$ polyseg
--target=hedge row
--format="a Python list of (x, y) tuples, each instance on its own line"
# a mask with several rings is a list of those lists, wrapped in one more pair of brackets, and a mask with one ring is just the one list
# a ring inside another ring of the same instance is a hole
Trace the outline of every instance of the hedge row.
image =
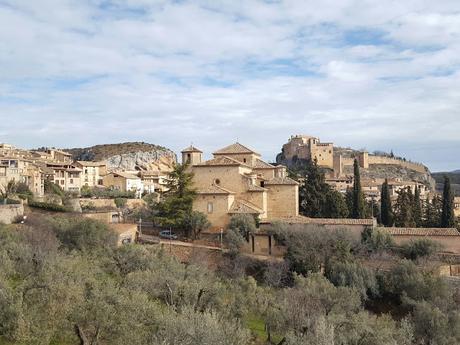
[(66, 207), (65, 206), (51, 203), (41, 202), (33, 201), (29, 201), (28, 205), (31, 207), (38, 208), (50, 211), (59, 212), (69, 212), (70, 210)]

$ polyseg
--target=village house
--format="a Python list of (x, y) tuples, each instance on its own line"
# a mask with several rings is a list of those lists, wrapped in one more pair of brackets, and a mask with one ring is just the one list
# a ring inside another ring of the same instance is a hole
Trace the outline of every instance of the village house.
[(77, 161), (73, 163), (77, 167), (82, 170), (81, 178), (82, 186), (92, 187), (101, 186), (103, 185), (103, 176), (107, 174), (107, 167), (105, 162), (81, 161)]
[(143, 184), (144, 192), (151, 194), (152, 193), (160, 193), (158, 194), (164, 193), (167, 189), (166, 183), (167, 185), (168, 172), (158, 171), (143, 171), (139, 173), (139, 175)]
[(460, 217), (460, 197), (455, 197), (454, 200), (454, 213), (456, 217)]
[(239, 214), (251, 214), (260, 219), (296, 217), (299, 213), (298, 183), (286, 176), (286, 168), (282, 166), (274, 166), (263, 161), (258, 153), (246, 147), (239, 143), (235, 143), (213, 153), (213, 158), (203, 162), (202, 151), (192, 146), (182, 150), (182, 162), (190, 164), (190, 170), (194, 175), (193, 181), (198, 195), (193, 205), (193, 209), (206, 214), (214, 229), (219, 229), (227, 226), (232, 215)]
[(0, 188), (3, 189), (12, 181), (26, 184), (33, 193), (37, 196), (44, 196), (44, 176), (43, 172), (39, 166), (27, 160), (19, 158), (4, 157), (0, 157)]
[(47, 162), (46, 165), (47, 168), (52, 169), (53, 173), (51, 177), (51, 181), (57, 185), (65, 191), (79, 193), (81, 189), (81, 177), (82, 169), (81, 169), (70, 163), (58, 162)]
[(137, 198), (140, 198), (144, 190), (144, 186), (140, 177), (132, 173), (126, 172), (111, 172), (103, 177), (103, 186), (122, 192), (135, 192)]

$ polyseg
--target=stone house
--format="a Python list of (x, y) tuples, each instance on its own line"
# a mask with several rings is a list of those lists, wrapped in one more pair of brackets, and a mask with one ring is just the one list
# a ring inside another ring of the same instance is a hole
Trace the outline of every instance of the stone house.
[(25, 159), (14, 157), (0, 157), (0, 188), (2, 189), (6, 187), (10, 181), (25, 183), (34, 194), (39, 197), (44, 196), (44, 180), (45, 176), (40, 166)]
[(103, 177), (103, 185), (106, 187), (123, 192), (127, 192), (134, 191), (138, 199), (143, 194), (144, 188), (141, 178), (131, 173), (125, 172), (111, 172)]
[(79, 193), (81, 188), (81, 176), (82, 170), (71, 163), (55, 162), (50, 162), (46, 163), (46, 168), (52, 169), (53, 173), (51, 177), (52, 182), (53, 182), (64, 190), (64, 191), (75, 192)]
[(239, 143), (235, 143), (213, 153), (213, 158), (207, 161), (203, 160), (201, 151), (192, 146), (182, 150), (182, 162), (190, 164), (190, 170), (194, 175), (193, 182), (198, 195), (193, 205), (193, 209), (206, 214), (214, 229), (226, 228), (233, 214), (251, 214), (260, 219), (273, 218), (293, 217), (298, 216), (299, 210), (298, 183), (286, 176), (286, 168), (282, 166), (274, 166), (263, 161), (258, 153), (246, 147)]
[(460, 217), (460, 197), (455, 197), (454, 200), (454, 213), (456, 217)]
[(107, 167), (105, 162), (81, 161), (77, 161), (73, 163), (77, 167), (82, 170), (81, 178), (82, 186), (94, 187), (103, 185), (103, 176), (107, 174)]
[(144, 188), (145, 193), (157, 193), (161, 194), (167, 190), (166, 184), (168, 176), (168, 172), (158, 171), (143, 171), (139, 173), (139, 175), (142, 181)]

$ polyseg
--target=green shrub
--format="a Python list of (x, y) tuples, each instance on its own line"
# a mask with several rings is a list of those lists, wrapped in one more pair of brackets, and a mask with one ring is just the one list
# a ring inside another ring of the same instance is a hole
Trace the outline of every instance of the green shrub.
[(51, 181), (47, 180), (45, 180), (44, 187), (45, 193), (54, 194), (59, 196), (62, 197), (64, 196), (64, 192), (61, 187)]
[(413, 240), (401, 246), (403, 256), (407, 259), (416, 260), (425, 257), (429, 257), (439, 251), (442, 247), (441, 245), (431, 240), (427, 239), (416, 239), (418, 240)]
[(38, 208), (50, 211), (57, 212), (69, 212), (69, 209), (62, 205), (55, 204), (51, 203), (41, 202), (33, 201), (29, 201), (28, 205), (31, 207), (36, 208)]
[(121, 208), (125, 206), (126, 206), (127, 202), (127, 199), (125, 198), (118, 197), (114, 199), (115, 204), (117, 208)]
[[(0, 199), (0, 205), (4, 204), (11, 205), (18, 204), (22, 203), (20, 201), (8, 198), (7, 199)], [(6, 203), (5, 201), (6, 200)]]

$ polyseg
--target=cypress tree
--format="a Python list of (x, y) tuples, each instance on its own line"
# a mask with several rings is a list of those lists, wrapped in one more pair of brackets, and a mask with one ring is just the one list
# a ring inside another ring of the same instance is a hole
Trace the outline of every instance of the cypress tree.
[(412, 193), (409, 187), (408, 189), (401, 189), (398, 193), (398, 197), (395, 206), (395, 222), (396, 226), (401, 227), (414, 227), (415, 224), (412, 211), (413, 209), (412, 205), (413, 199)]
[(391, 200), (388, 183), (388, 180), (386, 179), (382, 186), (381, 193), (381, 221), (383, 225), (389, 227), (393, 226), (393, 213)]
[(360, 174), (358, 161), (356, 158), (354, 161), (354, 173), (353, 196), (353, 203), (352, 218), (360, 219), (365, 217), (365, 206), (364, 197), (361, 186), (360, 179)]
[(416, 227), (421, 227), (422, 225), (422, 210), (420, 196), (420, 188), (416, 185), (415, 189), (415, 193), (413, 203), (413, 216)]
[(300, 204), (300, 210), (302, 215), (309, 217), (323, 217), (322, 211), (325, 197), (325, 187), (329, 187), (324, 183), (324, 177), (319, 168), (316, 160), (310, 161), (306, 165), (304, 178), (299, 190)]
[(455, 227), (454, 202), (454, 196), (452, 192), (450, 183), (450, 179), (446, 176), (444, 180), (443, 198), (442, 205), (441, 227), (446, 228)]

